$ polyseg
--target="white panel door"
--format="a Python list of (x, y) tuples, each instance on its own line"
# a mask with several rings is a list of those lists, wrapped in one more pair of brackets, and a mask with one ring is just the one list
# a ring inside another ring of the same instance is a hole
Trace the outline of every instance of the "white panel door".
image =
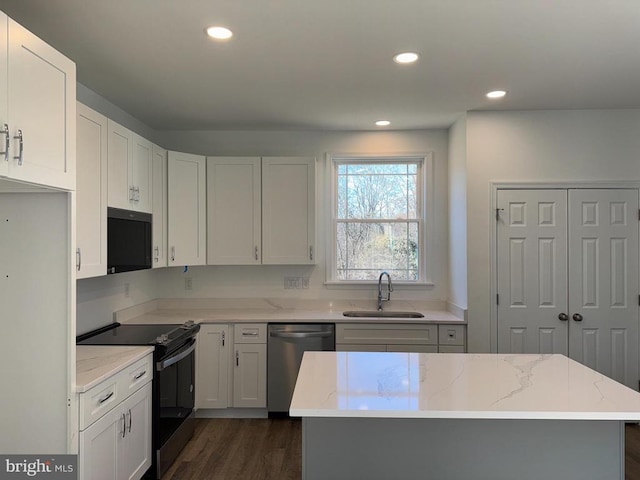
[(124, 127), (109, 119), (108, 122), (108, 206), (123, 209), (131, 209), (133, 185), (133, 180), (131, 176), (130, 165), (132, 161), (133, 149), (133, 133)]
[(74, 63), (14, 21), (8, 19), (8, 70), (2, 69), (0, 75), (8, 71), (8, 121), (11, 139), (8, 174), (11, 178), (71, 190), (75, 189), (75, 127), (76, 80)]
[(206, 259), (206, 159), (202, 156), (176, 152), (168, 152), (168, 241), (169, 251), (168, 266), (205, 265)]
[(569, 266), (571, 278), (569, 284), (569, 304), (570, 318), (569, 354), (574, 359), (612, 378), (633, 388), (638, 388), (638, 260), (638, 190), (569, 190)]
[(262, 241), (263, 247), (262, 264), (316, 264), (315, 241), (315, 158), (303, 157), (263, 157), (262, 162)]
[(78, 102), (77, 107), (77, 184), (76, 188), (77, 248), (77, 279), (106, 275), (107, 271), (107, 129), (107, 118), (82, 104)]
[(153, 154), (153, 160), (152, 213), (153, 217), (152, 230), (152, 249), (153, 259), (152, 268), (167, 267), (167, 250), (166, 246), (167, 228), (167, 151), (153, 144), (152, 152)]
[(207, 264), (212, 265), (252, 265), (261, 263), (261, 157), (208, 157), (207, 162)]
[(120, 407), (123, 412), (126, 430), (123, 436), (118, 435), (118, 446), (117, 461), (118, 479), (139, 480), (151, 465), (152, 447), (151, 443), (152, 437), (152, 383), (148, 383), (141, 388), (122, 403)]
[(497, 261), (499, 302), (498, 307), (498, 352), (503, 353), (558, 353), (567, 354), (567, 217), (567, 190), (500, 190), (498, 194)]

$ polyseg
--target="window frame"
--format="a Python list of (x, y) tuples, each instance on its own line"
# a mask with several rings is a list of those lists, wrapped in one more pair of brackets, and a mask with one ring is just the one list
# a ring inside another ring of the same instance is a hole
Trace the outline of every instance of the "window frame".
[(336, 245), (338, 220), (337, 216), (338, 194), (338, 166), (343, 164), (356, 163), (402, 163), (413, 162), (417, 163), (417, 198), (419, 241), (418, 281), (393, 280), (394, 285), (422, 287), (430, 287), (434, 286), (431, 276), (431, 263), (433, 244), (432, 224), (434, 213), (434, 193), (433, 154), (431, 152), (411, 154), (327, 154), (327, 177), (328, 185), (326, 191), (329, 196), (326, 235), (326, 277), (325, 284), (330, 288), (335, 286), (352, 287), (362, 286), (367, 288), (378, 283), (374, 280), (341, 280), (337, 278), (337, 270), (336, 266), (337, 250)]

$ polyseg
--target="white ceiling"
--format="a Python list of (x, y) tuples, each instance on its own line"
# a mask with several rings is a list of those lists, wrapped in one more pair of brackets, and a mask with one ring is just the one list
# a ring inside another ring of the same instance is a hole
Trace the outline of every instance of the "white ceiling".
[[(77, 62), (78, 81), (155, 129), (287, 129), (372, 130), (374, 120), (389, 119), (392, 129), (417, 129), (449, 126), (461, 111), (490, 109), (640, 108), (640, 0), (148, 0), (0, 0), (0, 9)], [(205, 36), (204, 27), (220, 23), (234, 30), (234, 37), (225, 43), (215, 43)], [(393, 54), (407, 49), (421, 52), (419, 64), (401, 67), (392, 61)], [(499, 88), (509, 91), (508, 98), (492, 103), (483, 96), (489, 90)]]

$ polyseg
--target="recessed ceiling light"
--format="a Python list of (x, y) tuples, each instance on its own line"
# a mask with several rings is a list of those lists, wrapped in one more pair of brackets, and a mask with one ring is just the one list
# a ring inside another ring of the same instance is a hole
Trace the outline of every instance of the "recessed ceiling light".
[(390, 125), (391, 122), (387, 120), (379, 120), (375, 122), (375, 125), (380, 126), (386, 126)]
[(232, 31), (225, 27), (221, 26), (211, 26), (206, 29), (206, 34), (215, 39), (224, 40), (229, 39), (233, 35)]
[(419, 54), (414, 52), (401, 52), (403, 53), (396, 54), (393, 58), (393, 59), (396, 63), (403, 64), (407, 64), (412, 63), (418, 60), (419, 56)]
[(506, 91), (500, 90), (494, 90), (496, 91), (491, 91), (486, 94), (486, 97), (492, 99), (497, 99), (502, 98), (506, 95)]

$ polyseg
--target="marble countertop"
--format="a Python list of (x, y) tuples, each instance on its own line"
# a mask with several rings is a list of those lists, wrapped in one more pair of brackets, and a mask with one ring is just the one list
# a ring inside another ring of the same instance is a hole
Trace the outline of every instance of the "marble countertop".
[(349, 310), (376, 310), (375, 302), (367, 301), (305, 301), (291, 302), (260, 299), (215, 300), (205, 299), (162, 299), (126, 309), (115, 313), (115, 321), (134, 324), (163, 324), (182, 323), (190, 319), (198, 323), (288, 322), (303, 323), (321, 322), (338, 323), (437, 323), (466, 324), (465, 320), (431, 302), (406, 302), (398, 301), (385, 304), (384, 309), (388, 311), (415, 311), (423, 314), (424, 318), (371, 317), (344, 317), (343, 312)]
[(85, 392), (100, 382), (139, 360), (148, 354), (153, 352), (153, 347), (143, 346), (132, 347), (128, 346), (89, 346), (81, 345), (76, 347), (76, 391), (79, 393)]
[(295, 388), (290, 410), (291, 416), (312, 417), (427, 418), (468, 419), (544, 419), (640, 421), (640, 393), (608, 378), (562, 355), (451, 354), (338, 352), (305, 352)]

